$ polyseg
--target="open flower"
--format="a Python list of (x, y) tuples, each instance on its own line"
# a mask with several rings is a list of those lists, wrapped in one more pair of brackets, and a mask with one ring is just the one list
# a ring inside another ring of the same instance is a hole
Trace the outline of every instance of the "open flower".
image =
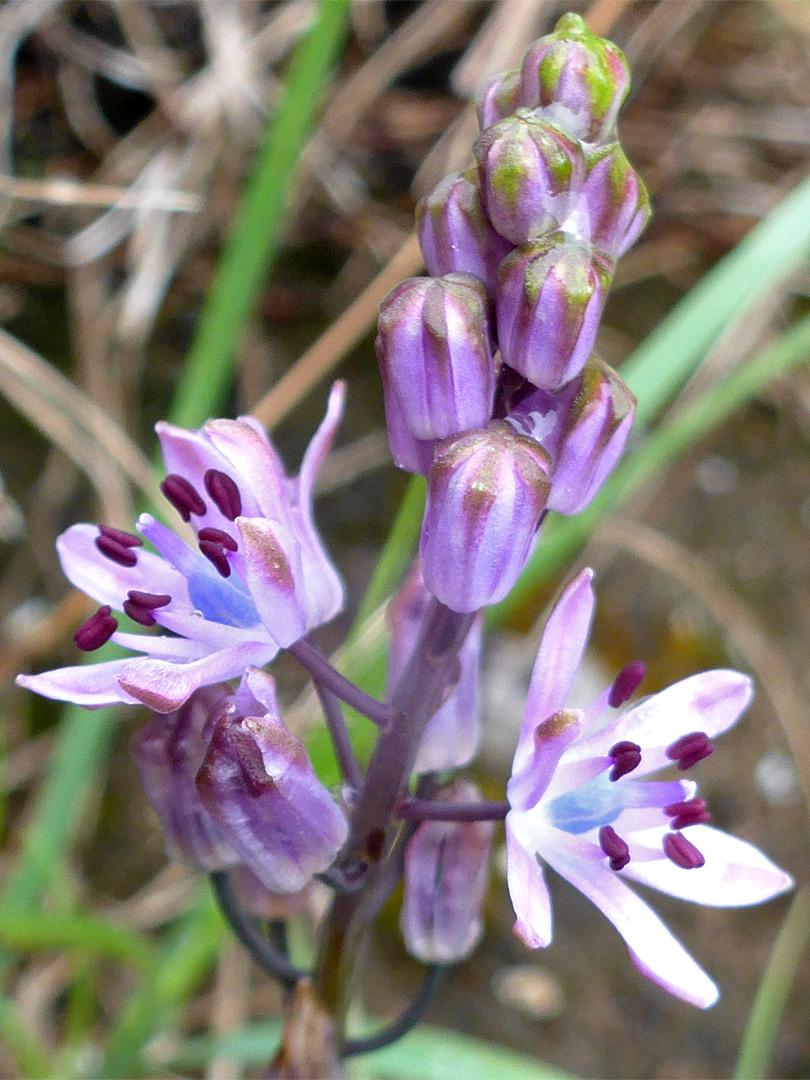
[[(90, 652), (109, 640), (143, 655), (18, 677), (16, 682), (47, 697), (97, 707), (118, 703), (144, 703), (159, 714), (177, 710), (198, 688), (241, 676), (249, 666), (262, 667), (279, 651), (334, 616), (343, 604), (343, 586), (320, 541), (311, 513), (316, 474), (330, 447), (342, 413), (345, 385), (338, 382), (332, 389), (325, 417), (306, 450), (298, 478), (289, 478), (276, 451), (260, 424), (251, 418), (210, 421), (194, 432), (163, 423), (156, 425), (168, 474), (161, 487), (168, 500), (195, 532), (196, 548), (147, 514), (141, 515), (136, 529), (159, 553), (143, 550), (141, 537), (104, 526), (74, 524), (56, 542), (61, 564), (71, 583), (103, 606), (73, 636), (79, 648)], [(170, 634), (136, 634), (120, 631), (112, 610), (119, 610), (144, 627), (160, 626)]]
[(506, 820), (508, 886), (517, 918), (514, 932), (531, 948), (549, 945), (552, 935), (552, 913), (541, 862), (547, 863), (595, 903), (623, 936), (638, 970), (675, 995), (704, 1009), (717, 1001), (718, 989), (651, 910), (621, 879), (632, 879), (679, 898), (714, 906), (743, 906), (762, 902), (792, 887), (792, 879), (751, 845), (707, 826), (709, 815), (691, 780), (646, 780), (647, 775), (673, 763), (683, 772), (712, 752), (711, 738), (731, 728), (749, 703), (753, 691), (748, 677), (732, 671), (714, 670), (685, 679), (618, 716), (602, 717), (605, 710), (624, 703), (636, 689), (644, 672), (641, 665), (630, 665), (587, 710), (566, 708), (566, 700), (586, 645), (594, 604), (591, 570), (585, 570), (568, 585), (547, 621), (531, 681), (526, 711), (507, 790), (510, 807)]

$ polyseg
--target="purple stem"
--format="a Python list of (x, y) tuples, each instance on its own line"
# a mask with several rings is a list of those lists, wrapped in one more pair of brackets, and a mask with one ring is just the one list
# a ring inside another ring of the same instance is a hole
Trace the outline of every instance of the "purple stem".
[(373, 697), (362, 690), (341, 674), (307, 641), (299, 640), (287, 648), (287, 652), (295, 658), (307, 671), (315, 683), (320, 685), (380, 727), (385, 729), (395, 723), (398, 715), (396, 708)]
[(318, 680), (313, 678), (313, 683), (324, 714), (340, 769), (347, 783), (356, 791), (362, 786), (364, 776), (363, 771), (354, 753), (340, 702), (337, 696)]
[(399, 817), (408, 820), (446, 821), (454, 822), (499, 821), (505, 818), (510, 809), (509, 802), (483, 801), (478, 802), (456, 803), (410, 798), (402, 800), (396, 810)]

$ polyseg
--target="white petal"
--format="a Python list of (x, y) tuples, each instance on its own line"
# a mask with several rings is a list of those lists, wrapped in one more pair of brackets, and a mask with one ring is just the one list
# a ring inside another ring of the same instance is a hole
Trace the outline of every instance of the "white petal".
[(514, 934), (530, 948), (546, 947), (551, 943), (553, 928), (551, 903), (542, 868), (534, 852), (526, 848), (517, 837), (513, 828), (515, 816), (513, 811), (506, 819), (507, 884), (516, 916)]
[(615, 874), (599, 862), (568, 857), (550, 847), (541, 854), (551, 866), (592, 901), (613, 924), (625, 940), (634, 963), (642, 973), (676, 996), (701, 1008), (707, 1008), (715, 1003), (719, 995), (717, 987), (674, 937), (650, 907), (640, 898)]
[(118, 682), (118, 677), (126, 665), (132, 661), (129, 657), (95, 664), (86, 664), (51, 670), (34, 676), (18, 675), (15, 680), (17, 684), (46, 697), (94, 708), (123, 703), (138, 704), (137, 700), (122, 689)]
[[(705, 866), (685, 871), (665, 857), (652, 862), (637, 863), (632, 860), (621, 874), (681, 899), (717, 907), (736, 907), (761, 903), (793, 887), (793, 879), (773, 863), (753, 845), (706, 825), (694, 825), (685, 830), (684, 835), (706, 858)], [(643, 840), (651, 846), (659, 846), (667, 829), (661, 829), (656, 839), (644, 833)]]
[(665, 754), (665, 748), (684, 735), (694, 732), (704, 732), (711, 738), (721, 734), (733, 726), (750, 702), (753, 693), (752, 680), (747, 676), (731, 670), (713, 670), (689, 677), (654, 695), (604, 727), (590, 739), (580, 741), (572, 750), (572, 755), (578, 757), (596, 753), (605, 753), (618, 741), (629, 740), (642, 747), (642, 761), (633, 773), (634, 779), (672, 764)]

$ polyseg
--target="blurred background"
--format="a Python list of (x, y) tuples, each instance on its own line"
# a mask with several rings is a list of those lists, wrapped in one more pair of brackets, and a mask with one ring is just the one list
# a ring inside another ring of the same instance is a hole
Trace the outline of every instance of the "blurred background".
[[(335, 5), (333, 41), (325, 49), (310, 98), (284, 93), (302, 74), (294, 59), (319, 10), (313, 0), (8, 0), (0, 9), (0, 634), (4, 904), (0, 900), (0, 1076), (253, 1076), (258, 1070), (223, 1050), (182, 1057), (191, 1036), (223, 1035), (280, 1012), (281, 995), (248, 961), (209, 911), (196, 875), (166, 861), (156, 820), (141, 791), (127, 743), (144, 715), (77, 715), (14, 688), (13, 674), (76, 662), (71, 633), (92, 608), (66, 585), (54, 553), (54, 539), (70, 522), (96, 519), (125, 528), (155, 489), (153, 424), (168, 414), (195, 427), (207, 415), (257, 411), (293, 470), (322, 411), (332, 375), (349, 379), (349, 408), (319, 501), (317, 519), (349, 587), (350, 607), (324, 638), (337, 647), (354, 616), (408, 479), (391, 466), (372, 342), (376, 305), (387, 290), (422, 267), (412, 235), (414, 202), (447, 172), (467, 165), (477, 126), (469, 102), (490, 75), (507, 68), (570, 7), (625, 50), (633, 75), (631, 98), (620, 119), (622, 146), (650, 189), (655, 217), (639, 243), (620, 263), (597, 347), (616, 366), (810, 171), (810, 5), (801, 0), (598, 0), (590, 5), (542, 0), (361, 0)], [(632, 657), (648, 662), (650, 692), (699, 669), (728, 663), (755, 675), (755, 705), (700, 770), (715, 823), (759, 845), (802, 884), (807, 882), (810, 749), (810, 372), (797, 363), (669, 464), (594, 532), (582, 557), (598, 569), (600, 609), (588, 677), (598, 690)], [(504, 881), (496, 874), (487, 903), (487, 937), (471, 961), (457, 969), (429, 1015), (430, 1023), (481, 1037), (584, 1077), (721, 1077), (731, 1075), (760, 977), (790, 901), (728, 912), (654, 900), (655, 906), (723, 990), (720, 1004), (704, 1014), (670, 998), (636, 973), (615, 931), (566, 882), (552, 881), (557, 934), (550, 950), (531, 954), (514, 938)], [(486, 664), (489, 731), (476, 777), (492, 797), (501, 798), (538, 634), (534, 622), (561, 579), (557, 576), (515, 607), (491, 637)], [(807, 310), (810, 270), (805, 258), (797, 270), (754, 292), (744, 314), (719, 336), (671, 410), (700, 399)], [(259, 265), (256, 302), (228, 325), (226, 293), (248, 289), (227, 272), (247, 179), (270, 156), (263, 180), (277, 195)], [(392, 1017), (411, 997), (421, 976), (400, 950), (394, 904), (368, 954), (366, 981), (372, 1013)], [(801, 963), (775, 1042), (770, 1075), (802, 1078), (810, 1073), (809, 972)], [(302, 690), (298, 673), (280, 662), (277, 675), (288, 703)]]

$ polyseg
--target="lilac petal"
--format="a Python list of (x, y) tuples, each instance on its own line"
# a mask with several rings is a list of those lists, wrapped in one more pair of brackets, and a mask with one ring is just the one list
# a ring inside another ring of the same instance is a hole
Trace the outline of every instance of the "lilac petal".
[(545, 860), (598, 907), (613, 924), (625, 940), (634, 963), (643, 974), (674, 995), (700, 1008), (709, 1008), (720, 997), (717, 987), (674, 937), (650, 907), (640, 898), (614, 873), (601, 864), (567, 856), (551, 846), (542, 853)]
[(546, 623), (532, 675), (524, 718), (515, 758), (527, 756), (538, 724), (564, 707), (587, 644), (595, 602), (592, 585), (593, 571), (587, 567), (567, 585), (553, 609)]
[(246, 583), (256, 606), (259, 616), (271, 638), (284, 648), (300, 639), (308, 630), (307, 613), (301, 601), (300, 592), (304, 577), (297, 538), (291, 530), (281, 523), (264, 519), (238, 517), (236, 522), (240, 535), (245, 564)]
[(144, 653), (156, 658), (186, 662), (199, 659), (210, 654), (211, 648), (207, 645), (180, 637), (122, 632), (116, 632), (111, 639), (114, 643), (137, 652)]
[(551, 903), (542, 868), (535, 853), (523, 844), (516, 834), (516, 827), (520, 830), (522, 816), (512, 811), (507, 815), (505, 825), (506, 833), (507, 881), (512, 904), (517, 918), (514, 927), (514, 933), (529, 948), (547, 947), (552, 939), (552, 916)]
[(103, 707), (120, 703), (137, 704), (138, 700), (122, 689), (117, 678), (131, 661), (130, 657), (111, 661), (60, 668), (32, 676), (18, 675), (15, 680), (16, 684), (49, 698), (71, 702), (93, 708)]
[[(202, 527), (216, 527), (228, 531), (232, 522), (223, 515), (205, 490), (204, 478), (205, 472), (211, 469), (231, 475), (233, 469), (230, 461), (217, 451), (204, 432), (191, 431), (166, 422), (159, 422), (156, 426), (167, 473), (179, 475), (191, 482), (206, 504), (206, 513), (201, 516), (192, 515), (191, 524), (197, 532)], [(243, 512), (249, 515), (258, 514), (258, 507), (249, 490), (235, 478), (243, 501)]]
[(273, 716), (278, 716), (279, 712), (274, 679), (267, 672), (255, 667), (249, 667), (245, 673), (244, 679), (251, 694), (262, 708), (264, 712)]
[(290, 507), (288, 481), (281, 459), (261, 428), (244, 420), (222, 420), (210, 420), (205, 426), (204, 431), (216, 448), (230, 463), (230, 472), (242, 492), (252, 493), (260, 515), (277, 519), (287, 517)]
[(312, 876), (328, 867), (347, 836), (347, 823), (344, 815), (314, 774), (301, 739), (289, 732), (280, 720), (269, 716), (235, 721), (225, 718), (215, 729), (208, 753), (197, 778), (198, 790), (232, 847), (269, 890), (282, 893), (297, 893)]
[(579, 743), (574, 749), (576, 756), (594, 753), (605, 753), (616, 741), (631, 740), (642, 747), (642, 759), (633, 776), (639, 777), (673, 764), (665, 755), (665, 748), (682, 736), (697, 731), (705, 732), (711, 739), (731, 728), (749, 704), (753, 694), (753, 684), (749, 677), (735, 671), (720, 669), (694, 675), (675, 684), (644, 701), (633, 709), (611, 721), (590, 739)]
[(311, 525), (311, 510), (315, 484), (318, 472), (331, 448), (338, 427), (343, 416), (346, 394), (346, 383), (342, 379), (334, 383), (330, 392), (325, 416), (309, 443), (303, 457), (297, 484), (298, 502)]
[(71, 583), (98, 603), (120, 610), (128, 592), (133, 590), (170, 595), (175, 605), (187, 605), (190, 611), (185, 578), (159, 556), (140, 548), (136, 549), (137, 564), (133, 567), (122, 566), (103, 555), (95, 546), (95, 540), (99, 535), (98, 526), (90, 524), (76, 524), (67, 529), (56, 541), (57, 550), (64, 573)]
[(249, 665), (262, 666), (274, 655), (274, 646), (250, 642), (216, 652), (202, 659), (185, 664), (177, 664), (149, 658), (130, 660), (126, 663), (119, 677), (120, 687), (133, 697), (158, 713), (167, 713), (178, 709), (197, 688), (240, 676)]
[(581, 714), (578, 710), (562, 709), (536, 726), (531, 743), (523, 739), (516, 752), (512, 775), (507, 785), (507, 797), (512, 809), (529, 810), (536, 806), (547, 791), (562, 756), (578, 738), (581, 730)]
[[(632, 860), (623, 872), (625, 876), (681, 899), (716, 907), (733, 907), (753, 905), (769, 900), (793, 887), (793, 879), (773, 863), (752, 844), (706, 825), (692, 825), (686, 834), (706, 859), (704, 867), (685, 872), (667, 858), (639, 863)], [(657, 830), (658, 845), (652, 833), (641, 838), (658, 847), (668, 829)]]
[(209, 620), (198, 614), (183, 615), (164, 609), (158, 609), (153, 613), (157, 623), (166, 629), (172, 632), (215, 650), (250, 641), (270, 645), (274, 645), (261, 624), (246, 628), (231, 626)]

